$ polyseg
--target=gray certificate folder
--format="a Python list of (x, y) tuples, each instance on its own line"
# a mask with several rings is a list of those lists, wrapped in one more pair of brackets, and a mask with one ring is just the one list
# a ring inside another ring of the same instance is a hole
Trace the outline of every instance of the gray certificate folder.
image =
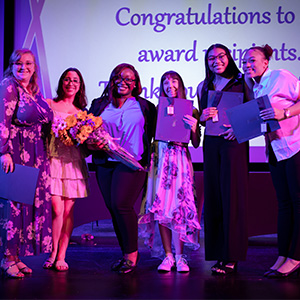
[(239, 105), (243, 103), (243, 97), (244, 97), (243, 93), (231, 92), (213, 91), (209, 91), (208, 96), (207, 107), (217, 107), (218, 111), (218, 121), (214, 121), (210, 119), (206, 121), (205, 135), (218, 136), (229, 129), (223, 125), (230, 125), (226, 112), (230, 108)]
[[(271, 106), (269, 99), (267, 95), (263, 96), (227, 110), (227, 115), (231, 125), (236, 138), (239, 143), (244, 142), (256, 137), (263, 135), (266, 132), (262, 132), (261, 124), (265, 122), (259, 116), (261, 110), (272, 107)], [(267, 132), (272, 132), (280, 128), (279, 122), (275, 119), (266, 121), (267, 125)]]
[(155, 138), (156, 140), (177, 142), (188, 143), (190, 139), (190, 127), (184, 123), (183, 118), (184, 115), (192, 115), (193, 109), (193, 101), (185, 99), (178, 98), (160, 97), (158, 106), (157, 121)]
[(1, 198), (18, 202), (31, 205), (33, 204), (35, 195), (38, 177), (39, 173), (39, 169), (31, 167), (15, 164), (15, 168), (13, 172), (5, 173), (1, 167), (0, 170), (0, 198)]

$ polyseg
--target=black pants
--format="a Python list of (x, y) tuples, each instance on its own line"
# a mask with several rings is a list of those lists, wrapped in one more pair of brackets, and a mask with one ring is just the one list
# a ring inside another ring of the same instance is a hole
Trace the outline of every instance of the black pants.
[(278, 248), (280, 256), (288, 257), (296, 260), (300, 260), (300, 152), (299, 152), (290, 158), (278, 162), (271, 147), (269, 147), (269, 166), (272, 178), (273, 184), (275, 188), (278, 202)]
[(146, 177), (146, 172), (140, 171), (134, 171), (122, 163), (116, 162), (109, 162), (105, 164), (96, 166), (96, 175), (99, 187), (107, 207), (110, 212), (115, 232), (123, 254), (128, 254), (137, 251), (138, 247), (138, 231), (137, 216), (134, 209), (134, 205), (144, 185)]
[(248, 178), (248, 144), (244, 143), (240, 144), (236, 141), (230, 141), (226, 140), (222, 137), (212, 136), (205, 136), (204, 141), (204, 212), (205, 246), (205, 259), (209, 260), (232, 261), (245, 260), (248, 246), (247, 221)]

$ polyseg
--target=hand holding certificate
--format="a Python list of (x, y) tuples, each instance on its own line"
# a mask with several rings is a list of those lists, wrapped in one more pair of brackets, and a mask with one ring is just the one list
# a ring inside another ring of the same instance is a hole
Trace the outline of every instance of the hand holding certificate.
[(228, 129), (227, 125), (231, 124), (230, 123), (226, 114), (226, 110), (232, 107), (234, 107), (243, 103), (243, 93), (230, 92), (214, 91), (209, 91), (208, 96), (207, 107), (216, 107), (219, 113), (213, 118), (206, 121), (206, 126), (205, 133), (206, 135), (219, 136), (225, 133)]
[(271, 120), (263, 121), (259, 115), (261, 110), (272, 107), (271, 106), (269, 99), (267, 95), (263, 96), (227, 110), (226, 112), (229, 120), (232, 127), (237, 140), (240, 143), (244, 142), (264, 134), (267, 132), (272, 132), (280, 128), (280, 126), (277, 120)]
[(191, 127), (187, 123), (190, 121), (183, 122), (186, 115), (192, 116), (193, 110), (193, 102), (190, 100), (178, 98), (160, 97), (158, 107), (157, 122), (155, 139), (157, 140), (177, 142), (188, 143), (190, 138)]
[(0, 197), (9, 200), (32, 205), (34, 201), (35, 192), (36, 192), (37, 181), (39, 173), (39, 169), (31, 167), (15, 164), (14, 172), (5, 173), (0, 167)]

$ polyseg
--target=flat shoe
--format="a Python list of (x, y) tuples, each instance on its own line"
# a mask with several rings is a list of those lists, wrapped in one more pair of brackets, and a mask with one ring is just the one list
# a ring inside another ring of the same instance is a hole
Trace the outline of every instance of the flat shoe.
[(124, 258), (123, 258), (119, 260), (118, 260), (111, 265), (111, 270), (117, 272), (115, 271), (119, 271), (119, 270), (123, 264), (124, 262)]
[(136, 262), (133, 266), (133, 262), (132, 261), (128, 259), (124, 259), (124, 260), (121, 266), (118, 271), (119, 274), (127, 274), (132, 272), (135, 271), (136, 268), (140, 258), (140, 254), (138, 253), (136, 261)]
[(275, 271), (275, 270), (270, 269), (266, 271), (263, 276), (265, 277), (269, 277), (267, 276)]
[(16, 265), (20, 271), (21, 272), (24, 274), (32, 274), (32, 269), (28, 267), (28, 266), (21, 261), (17, 261), (19, 262), (16, 262)]
[(222, 262), (221, 261), (217, 261), (217, 263), (216, 263), (211, 267), (211, 271), (214, 272), (218, 269), (220, 269), (222, 265)]
[(51, 269), (53, 266), (55, 261), (56, 260), (50, 257), (44, 262), (43, 267), (45, 269)]
[(69, 268), (68, 264), (64, 261), (66, 260), (58, 260), (57, 262), (56, 260), (55, 267), (56, 271), (63, 272), (68, 270)]
[(235, 263), (233, 267), (230, 267), (225, 264), (224, 264), (219, 268), (214, 271), (213, 270), (213, 274), (218, 275), (226, 275), (224, 276), (228, 275), (233, 274), (237, 272), (237, 263)]

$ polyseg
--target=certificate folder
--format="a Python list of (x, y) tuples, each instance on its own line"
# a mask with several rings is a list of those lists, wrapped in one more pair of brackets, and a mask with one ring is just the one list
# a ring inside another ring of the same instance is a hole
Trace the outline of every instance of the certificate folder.
[(39, 169), (31, 167), (15, 164), (15, 168), (13, 172), (5, 173), (1, 167), (0, 170), (0, 197), (5, 199), (32, 205), (34, 201), (35, 192), (36, 192), (37, 181), (39, 173)]
[(243, 93), (228, 92), (216, 91), (209, 91), (208, 96), (207, 107), (217, 107), (218, 111), (218, 121), (214, 121), (211, 119), (207, 120), (206, 123), (205, 134), (207, 135), (218, 136), (229, 129), (223, 125), (230, 125), (226, 112), (226, 110), (232, 107), (239, 105), (243, 103)]
[(236, 138), (239, 143), (241, 143), (264, 134), (266, 132), (262, 132), (262, 123), (267, 123), (267, 131), (271, 132), (281, 128), (277, 120), (271, 120), (263, 121), (259, 115), (261, 110), (271, 107), (268, 96), (263, 96), (233, 108), (227, 110), (228, 119), (229, 119)]
[(157, 140), (177, 142), (188, 143), (190, 139), (190, 126), (184, 123), (183, 118), (184, 115), (192, 115), (193, 109), (193, 101), (185, 99), (178, 98), (160, 97), (158, 106), (157, 121), (155, 139)]

